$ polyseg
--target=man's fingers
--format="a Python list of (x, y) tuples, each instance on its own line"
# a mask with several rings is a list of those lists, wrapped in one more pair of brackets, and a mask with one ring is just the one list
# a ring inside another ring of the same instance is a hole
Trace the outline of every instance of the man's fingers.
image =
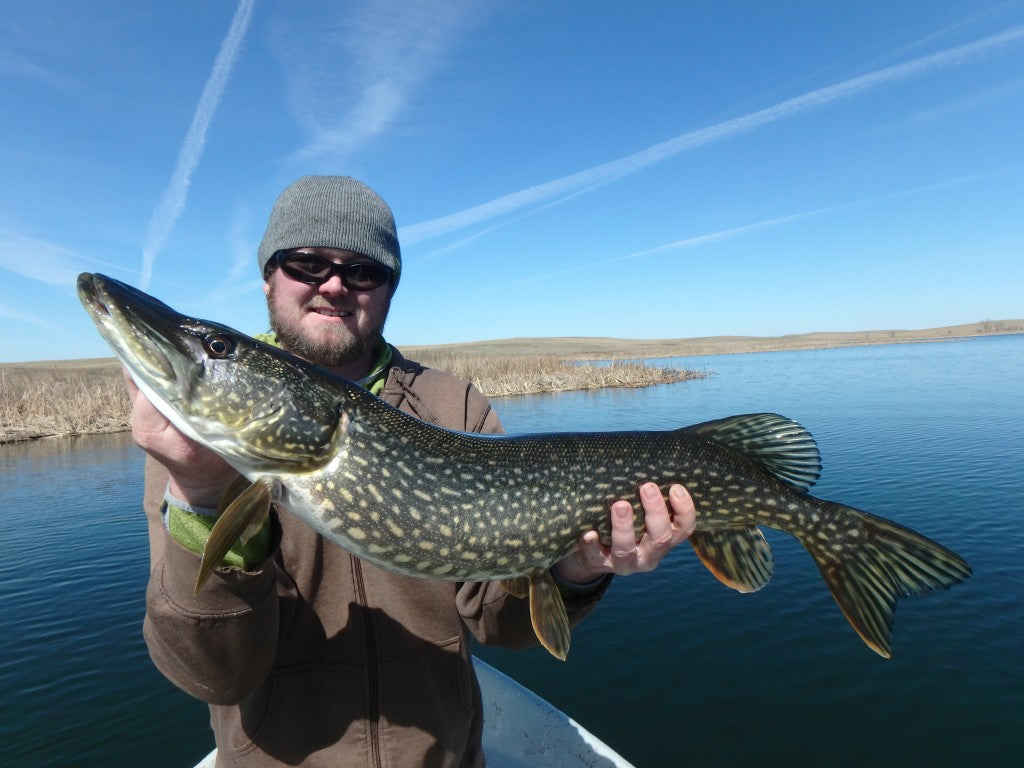
[(696, 512), (692, 498), (682, 485), (673, 485), (669, 490), (668, 503), (656, 483), (645, 483), (638, 489), (644, 513), (644, 532), (638, 543), (635, 530), (633, 505), (624, 499), (611, 504), (611, 540), (609, 545), (602, 544), (598, 533), (592, 530), (580, 536), (577, 560), (592, 572), (613, 572), (623, 575), (654, 570), (668, 551), (691, 535), (696, 527)]
[(687, 539), (696, 529), (696, 509), (692, 498), (684, 486), (677, 484), (670, 487), (669, 499), (672, 510), (675, 539), (675, 544)]
[(637, 554), (637, 544), (633, 521), (633, 513), (632, 504), (623, 500), (614, 503), (611, 508), (611, 552), (613, 559), (622, 560), (635, 559)]
[(673, 543), (673, 520), (660, 489), (655, 483), (645, 483), (640, 488), (640, 495), (645, 513), (645, 534), (643, 540), (644, 544), (656, 550), (667, 550)]
[(604, 548), (600, 541), (600, 537), (597, 531), (591, 530), (582, 535), (579, 540), (579, 551), (585, 561), (591, 566), (603, 566), (605, 562)]

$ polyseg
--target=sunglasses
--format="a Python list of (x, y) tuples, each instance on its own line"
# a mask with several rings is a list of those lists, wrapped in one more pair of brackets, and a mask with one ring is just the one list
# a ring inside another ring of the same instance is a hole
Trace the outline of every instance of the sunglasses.
[(339, 264), (316, 254), (279, 252), (274, 253), (268, 265), (275, 262), (286, 275), (295, 280), (310, 285), (321, 285), (337, 274), (345, 288), (355, 291), (371, 291), (393, 280), (393, 272), (390, 268), (373, 262), (352, 262)]

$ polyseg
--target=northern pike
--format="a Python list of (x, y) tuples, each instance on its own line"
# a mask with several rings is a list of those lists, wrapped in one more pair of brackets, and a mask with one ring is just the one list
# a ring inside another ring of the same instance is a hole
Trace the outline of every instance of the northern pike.
[[(514, 595), (529, 596), (532, 624), (543, 647), (564, 660), (570, 636), (564, 605), (549, 568), (574, 550), (582, 533), (594, 529), (610, 542), (609, 507), (614, 500), (635, 497), (637, 485), (651, 480), (664, 490), (677, 481), (688, 489), (697, 507), (697, 528), (689, 540), (702, 563), (724, 584), (743, 593), (761, 589), (773, 574), (772, 552), (759, 526), (775, 528), (795, 536), (810, 553), (845, 617), (871, 650), (889, 658), (896, 598), (951, 586), (970, 576), (970, 566), (956, 553), (899, 524), (807, 493), (822, 470), (818, 450), (810, 432), (788, 418), (768, 413), (735, 416), (673, 430), (483, 436), (438, 428), (397, 410), (349, 380), (220, 324), (182, 315), (149, 295), (104, 275), (84, 273), (77, 279), (80, 301), (140, 389), (179, 430), (218, 453), (252, 484), (225, 505), (204, 552), (197, 590), (240, 534), (258, 529), (273, 503), (291, 512), (329, 540), (383, 568), (412, 577), (462, 581), (502, 580)], [(636, 535), (643, 532), (643, 509), (634, 501)]]

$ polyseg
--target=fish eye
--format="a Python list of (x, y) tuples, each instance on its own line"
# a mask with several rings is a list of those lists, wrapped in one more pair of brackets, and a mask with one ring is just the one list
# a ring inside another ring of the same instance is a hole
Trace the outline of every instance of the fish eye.
[(203, 346), (205, 350), (211, 357), (218, 358), (225, 358), (234, 352), (235, 348), (234, 340), (225, 335), (215, 334), (204, 337)]

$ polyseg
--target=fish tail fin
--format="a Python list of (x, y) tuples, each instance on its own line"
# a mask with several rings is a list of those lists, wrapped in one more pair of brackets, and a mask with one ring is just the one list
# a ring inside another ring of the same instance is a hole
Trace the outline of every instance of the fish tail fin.
[(839, 607), (851, 625), (869, 647), (884, 658), (891, 658), (891, 630), (897, 598), (949, 587), (971, 576), (970, 564), (954, 552), (912, 530), (862, 511), (836, 504), (842, 511), (843, 534), (826, 541), (813, 534), (801, 537), (801, 541), (813, 557)]

